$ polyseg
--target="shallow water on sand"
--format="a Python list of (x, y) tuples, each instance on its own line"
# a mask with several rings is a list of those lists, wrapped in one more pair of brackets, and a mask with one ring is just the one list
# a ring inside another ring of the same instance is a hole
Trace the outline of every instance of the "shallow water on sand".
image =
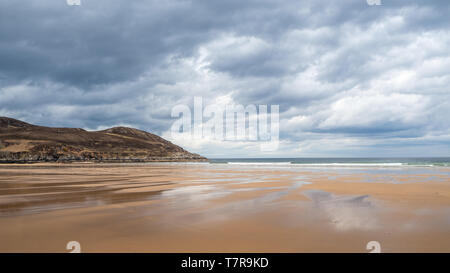
[(450, 251), (450, 173), (448, 168), (425, 168), (421, 167), (393, 168), (369, 167), (347, 168), (320, 168), (272, 166), (253, 166), (226, 164), (60, 164), (0, 165), (0, 252), (65, 252), (66, 242), (79, 241), (84, 251), (126, 252), (130, 251), (159, 252), (181, 251), (194, 252), (216, 251), (289, 252), (367, 252), (366, 245), (368, 241), (379, 241), (383, 252)]

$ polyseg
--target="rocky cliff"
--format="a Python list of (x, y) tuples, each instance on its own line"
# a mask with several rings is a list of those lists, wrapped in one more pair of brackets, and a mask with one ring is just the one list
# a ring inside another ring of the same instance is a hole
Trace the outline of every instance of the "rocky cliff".
[(9, 162), (13, 163), (22, 162), (62, 162), (81, 161), (114, 162), (140, 162), (163, 161), (206, 161), (207, 159), (197, 154), (193, 154), (174, 144), (156, 135), (136, 129), (124, 127), (116, 127), (100, 131), (88, 131), (77, 128), (54, 128), (34, 125), (14, 119), (0, 116), (0, 162)]

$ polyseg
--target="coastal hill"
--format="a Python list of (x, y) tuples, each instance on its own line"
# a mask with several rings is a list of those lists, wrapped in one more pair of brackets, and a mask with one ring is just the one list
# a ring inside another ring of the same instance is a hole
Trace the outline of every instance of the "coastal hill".
[(77, 128), (56, 128), (33, 125), (22, 121), (6, 117), (0, 117), (0, 162), (8, 162), (12, 163), (23, 162), (62, 162), (81, 161), (114, 162), (141, 162), (164, 161), (206, 161), (207, 159), (197, 154), (193, 154), (174, 144), (156, 135), (136, 129), (124, 127), (116, 127), (100, 131), (88, 131)]

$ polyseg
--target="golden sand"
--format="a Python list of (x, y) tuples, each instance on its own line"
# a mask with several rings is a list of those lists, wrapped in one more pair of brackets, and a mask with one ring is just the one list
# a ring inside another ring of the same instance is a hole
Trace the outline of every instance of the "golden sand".
[(67, 252), (66, 245), (68, 241), (79, 241), (82, 252), (367, 252), (366, 245), (368, 241), (379, 241), (383, 252), (450, 252), (450, 169), (444, 168), (321, 168), (250, 166), (211, 164), (156, 164), (64, 164), (0, 165), (0, 252)]

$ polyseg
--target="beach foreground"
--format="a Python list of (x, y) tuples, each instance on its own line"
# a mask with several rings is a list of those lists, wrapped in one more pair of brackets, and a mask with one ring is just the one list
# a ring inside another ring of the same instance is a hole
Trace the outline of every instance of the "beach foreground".
[(382, 252), (450, 252), (450, 167), (302, 167), (296, 166), (169, 163), (145, 164), (60, 164), (0, 165), (0, 252), (68, 252), (65, 247), (70, 240), (80, 242), (82, 252), (368, 252), (366, 246), (369, 241), (379, 241)]

